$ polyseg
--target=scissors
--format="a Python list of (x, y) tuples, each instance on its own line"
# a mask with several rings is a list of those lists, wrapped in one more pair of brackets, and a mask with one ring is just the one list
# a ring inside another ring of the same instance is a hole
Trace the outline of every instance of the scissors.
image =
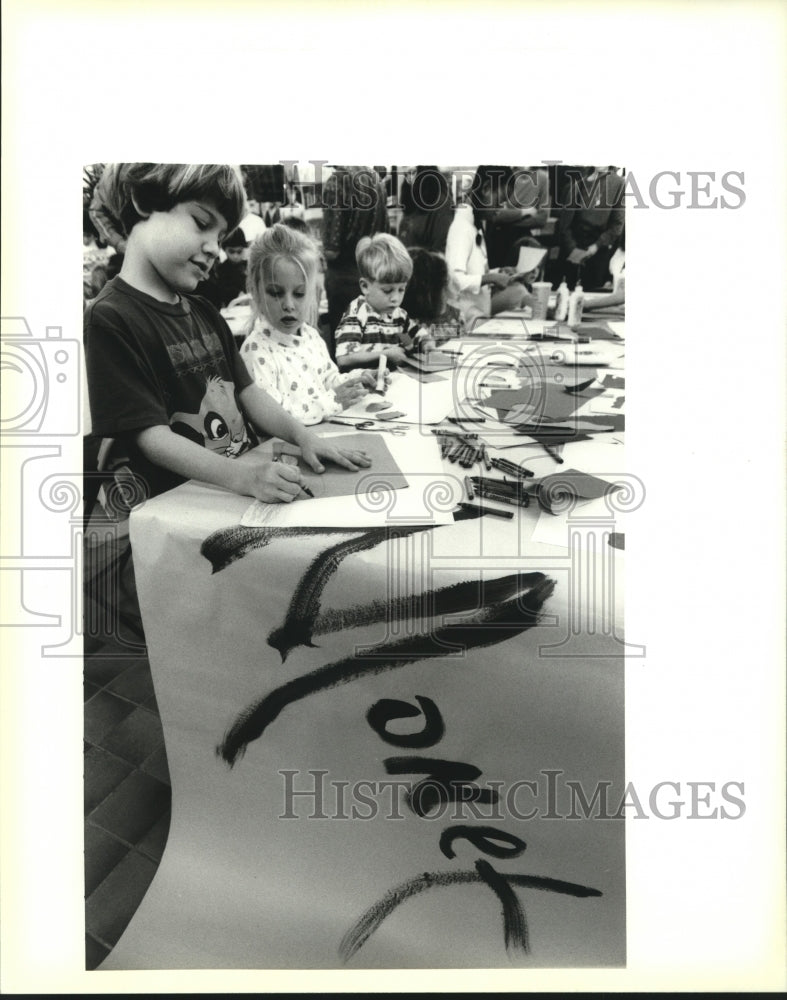
[(354, 427), (355, 429), (369, 431), (384, 431), (389, 432), (396, 436), (405, 436), (409, 425), (388, 423), (382, 421), (366, 420), (357, 422), (351, 419), (333, 418), (328, 422)]

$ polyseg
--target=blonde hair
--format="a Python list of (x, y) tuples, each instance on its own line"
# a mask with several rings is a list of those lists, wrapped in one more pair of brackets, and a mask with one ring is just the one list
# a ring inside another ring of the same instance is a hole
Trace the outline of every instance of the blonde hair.
[(310, 300), (307, 309), (306, 322), (313, 326), (317, 325), (318, 303), (316, 297), (316, 277), (319, 260), (318, 247), (309, 236), (282, 224), (275, 224), (255, 238), (249, 250), (247, 269), (247, 288), (253, 303), (252, 326), (258, 317), (267, 318), (264, 306), (264, 282), (273, 280), (276, 263), (281, 260), (288, 260), (296, 264), (303, 274)]
[(355, 256), (360, 277), (370, 281), (389, 282), (407, 282), (411, 278), (413, 267), (412, 261), (403, 243), (395, 237), (388, 234), (379, 233), (371, 237), (364, 237), (357, 243)]

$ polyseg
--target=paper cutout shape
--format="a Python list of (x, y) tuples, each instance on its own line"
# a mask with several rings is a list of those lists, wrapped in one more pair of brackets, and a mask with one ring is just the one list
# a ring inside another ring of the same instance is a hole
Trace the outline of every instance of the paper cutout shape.
[(593, 340), (607, 340), (618, 341), (622, 339), (620, 335), (608, 326), (606, 322), (602, 321), (601, 324), (589, 326), (581, 325), (579, 331), (583, 339), (586, 337)]
[(555, 383), (549, 380), (537, 380), (518, 389), (503, 389), (492, 392), (485, 400), (485, 405), (497, 410), (499, 418), (507, 423), (554, 421), (565, 421), (590, 400), (606, 391), (600, 387), (594, 389), (586, 388), (579, 392), (566, 392), (566, 386), (562, 383)]
[(611, 484), (587, 473), (574, 469), (570, 469), (544, 477), (533, 485), (540, 504), (546, 510), (553, 514), (555, 505), (563, 507), (567, 496), (588, 500), (598, 499), (621, 488), (620, 484)]

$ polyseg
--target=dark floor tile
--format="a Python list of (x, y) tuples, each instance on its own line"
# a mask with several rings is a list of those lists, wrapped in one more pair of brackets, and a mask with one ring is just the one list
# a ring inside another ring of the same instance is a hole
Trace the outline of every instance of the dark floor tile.
[(87, 701), (95, 694), (100, 690), (99, 686), (89, 681), (85, 680), (83, 684), (83, 700)]
[(99, 654), (102, 649), (106, 645), (102, 639), (85, 632), (83, 639), (83, 649), (85, 657)]
[(155, 751), (163, 742), (163, 734), (160, 718), (139, 706), (121, 722), (105, 735), (102, 741), (104, 748), (135, 765), (139, 765)]
[(171, 814), (169, 809), (142, 838), (137, 845), (138, 849), (157, 863), (161, 861), (168, 837)]
[(86, 683), (90, 682), (101, 688), (119, 678), (132, 664), (130, 659), (122, 656), (119, 648), (111, 653), (108, 646), (104, 643), (99, 654), (85, 657), (84, 664), (84, 678)]
[(143, 707), (157, 715), (159, 715), (159, 711), (157, 702), (156, 698), (154, 694), (144, 702)]
[(141, 769), (155, 778), (168, 785), (171, 784), (170, 780), (166, 749), (163, 743), (141, 764)]
[(146, 659), (139, 659), (130, 664), (121, 675), (108, 683), (107, 690), (140, 705), (149, 699), (154, 692), (153, 683), (149, 664)]
[(129, 850), (128, 846), (122, 843), (113, 836), (87, 822), (85, 826), (84, 838), (85, 884), (85, 897), (89, 896), (117, 865)]
[(86, 929), (89, 934), (110, 945), (114, 946), (141, 902), (157, 870), (157, 864), (135, 851), (130, 851), (120, 863), (87, 899), (85, 910)]
[(107, 733), (131, 713), (135, 709), (134, 705), (105, 691), (101, 690), (85, 703), (84, 714), (84, 737), (91, 742), (99, 744)]
[(108, 753), (100, 747), (92, 747), (84, 756), (84, 801), (85, 815), (89, 814), (94, 809), (119, 785), (126, 779), (133, 769), (129, 764)]
[(109, 953), (109, 949), (97, 941), (88, 934), (85, 937), (85, 967), (88, 972), (97, 968)]
[(170, 806), (171, 800), (171, 791), (168, 786), (147, 775), (134, 770), (101, 804), (91, 815), (91, 822), (131, 844), (136, 844)]

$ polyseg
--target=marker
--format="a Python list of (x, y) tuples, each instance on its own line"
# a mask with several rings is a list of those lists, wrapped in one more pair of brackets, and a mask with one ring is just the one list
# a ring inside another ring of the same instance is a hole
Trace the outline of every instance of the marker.
[(379, 393), (383, 393), (385, 386), (385, 374), (387, 362), (387, 356), (381, 353), (378, 363), (376, 390)]
[(557, 463), (561, 464), (565, 463), (564, 462), (563, 458), (559, 455), (551, 448), (543, 442), (541, 442), (541, 446), (548, 456), (552, 457)]
[(499, 517), (505, 519), (513, 519), (514, 515), (511, 511), (501, 511), (491, 508), (465, 502), (459, 502), (459, 506), (463, 511), (472, 512), (476, 512), (483, 515), (487, 514)]
[(491, 500), (497, 502), (510, 506), (516, 506), (525, 507), (529, 506), (529, 495), (523, 492), (521, 502), (514, 497), (502, 495), (488, 489), (482, 488), (479, 496), (483, 499)]
[(304, 484), (301, 484), (300, 488), (307, 496), (311, 498), (315, 498), (314, 494), (309, 487)]
[(502, 472), (522, 478), (533, 477), (535, 472), (525, 467), (501, 458), (491, 458), (491, 466)]

